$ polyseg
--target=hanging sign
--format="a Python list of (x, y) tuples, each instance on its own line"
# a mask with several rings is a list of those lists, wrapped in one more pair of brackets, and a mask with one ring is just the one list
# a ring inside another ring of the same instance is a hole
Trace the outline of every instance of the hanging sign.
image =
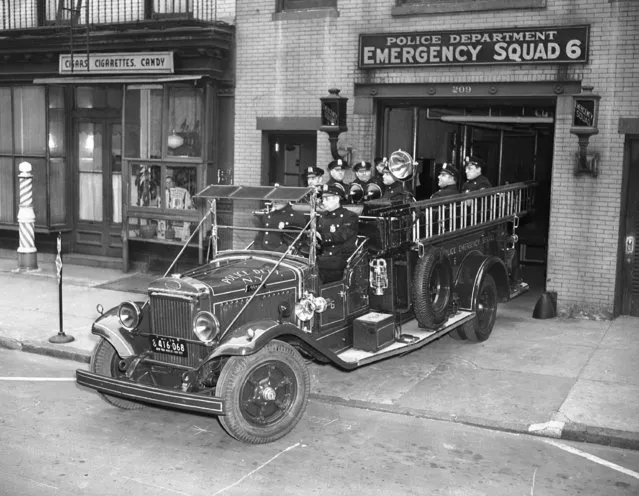
[(126, 73), (174, 73), (173, 52), (167, 52), (103, 53), (85, 53), (61, 54), (59, 58), (59, 74), (75, 74), (79, 73), (98, 74), (110, 74), (114, 75)]
[(450, 31), (412, 32), (373, 34), (361, 34), (359, 42), (359, 67), (364, 68), (432, 66), (496, 64), (583, 63), (588, 62), (589, 40), (589, 25), (576, 26)]

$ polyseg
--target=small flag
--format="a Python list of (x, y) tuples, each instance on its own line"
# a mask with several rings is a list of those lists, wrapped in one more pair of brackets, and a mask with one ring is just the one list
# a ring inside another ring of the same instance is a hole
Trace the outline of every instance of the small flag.
[(63, 267), (61, 255), (61, 232), (59, 232), (57, 240), (57, 254), (55, 262), (57, 273), (58, 283), (60, 283), (62, 278), (62, 269)]

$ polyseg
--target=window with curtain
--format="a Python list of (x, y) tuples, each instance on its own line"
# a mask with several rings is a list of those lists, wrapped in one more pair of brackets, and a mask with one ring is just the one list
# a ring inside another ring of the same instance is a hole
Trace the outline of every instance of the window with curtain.
[(46, 152), (46, 117), (45, 94), (44, 87), (32, 86), (26, 87), (15, 87), (13, 97), (13, 116), (14, 146), (15, 154), (20, 155), (44, 155)]
[(203, 91), (199, 87), (168, 87), (169, 118), (168, 127), (167, 156), (200, 157), (202, 150), (202, 103)]
[(278, 0), (277, 5), (277, 10), (278, 12), (290, 10), (302, 10), (322, 8), (333, 8), (337, 7), (337, 0)]

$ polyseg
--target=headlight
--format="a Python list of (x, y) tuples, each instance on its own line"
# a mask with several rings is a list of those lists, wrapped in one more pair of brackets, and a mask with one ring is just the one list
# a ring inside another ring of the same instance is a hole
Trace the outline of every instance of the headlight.
[(220, 327), (217, 318), (211, 313), (207, 311), (200, 311), (195, 316), (193, 320), (193, 331), (199, 340), (209, 345), (218, 335)]
[(118, 313), (119, 321), (123, 328), (130, 331), (136, 328), (139, 324), (141, 320), (141, 310), (135, 303), (131, 302), (124, 302), (119, 306)]
[(300, 301), (296, 304), (295, 309), (296, 317), (303, 322), (309, 321), (315, 312), (320, 313), (326, 310), (327, 302), (324, 297), (316, 297), (311, 294), (305, 294)]

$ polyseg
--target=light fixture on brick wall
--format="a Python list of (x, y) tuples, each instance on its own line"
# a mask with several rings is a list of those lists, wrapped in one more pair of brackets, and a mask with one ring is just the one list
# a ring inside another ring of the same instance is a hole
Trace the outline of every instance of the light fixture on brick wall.
[(335, 160), (341, 159), (346, 160), (339, 154), (337, 144), (340, 133), (348, 131), (347, 124), (347, 103), (348, 99), (339, 95), (340, 89), (333, 88), (328, 90), (330, 96), (321, 97), (321, 121), (320, 130), (328, 134), (331, 147), (331, 154)]
[(576, 154), (576, 163), (574, 171), (575, 175), (589, 174), (596, 178), (598, 174), (599, 153), (593, 153), (589, 154), (587, 150), (590, 136), (599, 133), (597, 125), (600, 95), (593, 93), (593, 86), (583, 85), (581, 93), (572, 96), (573, 102), (572, 124), (570, 130), (571, 133), (577, 135), (578, 139), (579, 150)]

